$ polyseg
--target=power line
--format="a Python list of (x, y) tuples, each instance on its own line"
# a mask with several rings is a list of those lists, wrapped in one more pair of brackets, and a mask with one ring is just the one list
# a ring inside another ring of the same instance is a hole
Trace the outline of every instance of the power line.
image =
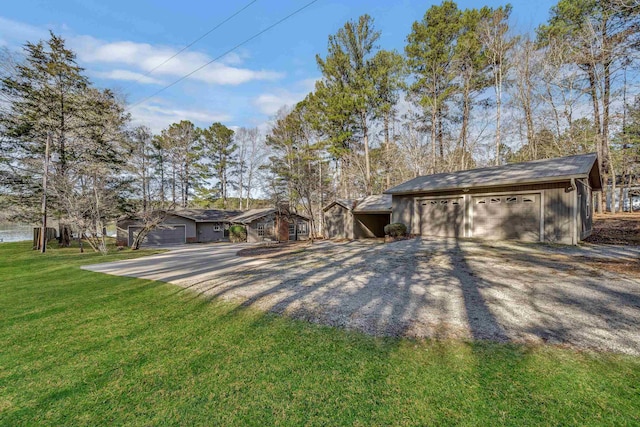
[(313, 0), (262, 30), (231, 48), (215, 58), (169, 84), (150, 95), (127, 107), (127, 109), (130, 109), (145, 102), (194, 74), (200, 70), (215, 62), (244, 45), (270, 30), (285, 21), (317, 2), (319, 0)]
[(216, 25), (208, 31), (181, 49), (173, 55), (140, 76), (139, 78), (127, 85), (127, 87), (133, 84), (139, 82), (143, 78), (149, 75), (154, 71), (167, 63), (192, 46), (196, 43), (204, 38), (227, 22), (229, 21), (252, 5), (259, 0), (252, 0), (247, 4), (243, 7)]

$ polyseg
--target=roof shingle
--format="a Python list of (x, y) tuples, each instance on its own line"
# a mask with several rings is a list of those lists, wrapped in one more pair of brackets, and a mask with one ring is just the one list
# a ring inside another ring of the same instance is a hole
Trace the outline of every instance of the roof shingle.
[[(423, 192), (451, 190), (467, 188), (499, 186), (567, 180), (574, 178), (580, 178), (589, 177), (594, 167), (598, 170), (597, 157), (595, 153), (510, 164), (499, 166), (474, 169), (462, 171), (421, 176), (386, 190), (384, 194), (411, 194)], [(599, 189), (601, 184), (596, 182), (592, 182), (593, 189)], [(597, 181), (601, 178), (597, 170)]]

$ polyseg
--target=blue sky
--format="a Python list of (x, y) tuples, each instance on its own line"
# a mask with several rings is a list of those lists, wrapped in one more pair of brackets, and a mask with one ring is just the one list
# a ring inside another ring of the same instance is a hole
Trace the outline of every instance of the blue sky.
[[(21, 0), (5, 3), (0, 10), (0, 45), (16, 51), (26, 41), (46, 40), (49, 29), (63, 36), (78, 55), (78, 61), (95, 85), (116, 89), (125, 94), (130, 104), (134, 104), (217, 56), (304, 5), (311, 0), (258, 0), (237, 16), (177, 57), (147, 76), (142, 75), (251, 1), (99, 0)], [(315, 61), (315, 54), (325, 55), (328, 36), (336, 32), (346, 21), (367, 13), (374, 18), (377, 29), (381, 31), (380, 48), (402, 50), (412, 23), (420, 19), (434, 2), (414, 1), (355, 0), (351, 1), (319, 0), (308, 8), (235, 51), (153, 98), (130, 108), (134, 121), (151, 127), (156, 132), (176, 121), (187, 119), (203, 127), (218, 120), (230, 127), (264, 126), (279, 107), (300, 101), (313, 87), (314, 81), (320, 76)], [(545, 21), (554, 2), (542, 1), (513, 1), (512, 22), (517, 32), (529, 32)], [(458, 1), (459, 8), (501, 5), (505, 3), (493, 1)]]

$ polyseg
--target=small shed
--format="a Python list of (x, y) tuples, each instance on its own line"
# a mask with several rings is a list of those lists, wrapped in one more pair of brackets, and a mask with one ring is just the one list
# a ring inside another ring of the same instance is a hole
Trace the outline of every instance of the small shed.
[(309, 239), (310, 225), (309, 218), (302, 215), (272, 208), (262, 208), (249, 210), (229, 219), (229, 223), (245, 225), (247, 232), (247, 242), (252, 243), (267, 241), (290, 241), (305, 240)]
[(354, 201), (342, 199), (335, 200), (323, 209), (325, 228), (325, 237), (332, 239), (346, 238), (347, 239), (354, 239), (384, 237), (384, 227), (391, 222), (392, 195), (382, 194), (380, 195), (373, 195)]
[(443, 237), (470, 237), (489, 240), (507, 239), (574, 244), (591, 234), (593, 213), (592, 192), (601, 191), (602, 184), (598, 159), (595, 153), (541, 160), (418, 177), (385, 191), (392, 199), (392, 221), (406, 224), (409, 233)]

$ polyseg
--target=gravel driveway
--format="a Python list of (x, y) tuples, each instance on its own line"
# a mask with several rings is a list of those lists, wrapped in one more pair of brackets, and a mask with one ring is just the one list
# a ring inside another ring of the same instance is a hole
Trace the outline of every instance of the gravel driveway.
[(491, 244), (469, 241), (415, 239), (387, 244), (371, 241), (359, 241), (342, 243), (320, 242), (299, 253), (286, 254), (240, 270), (227, 271), (223, 274), (179, 279), (179, 285), (216, 297), (318, 323), (348, 328), (375, 335), (475, 339), (520, 342), (545, 342), (576, 347), (640, 355), (640, 250), (610, 246), (562, 247), (501, 242)]

